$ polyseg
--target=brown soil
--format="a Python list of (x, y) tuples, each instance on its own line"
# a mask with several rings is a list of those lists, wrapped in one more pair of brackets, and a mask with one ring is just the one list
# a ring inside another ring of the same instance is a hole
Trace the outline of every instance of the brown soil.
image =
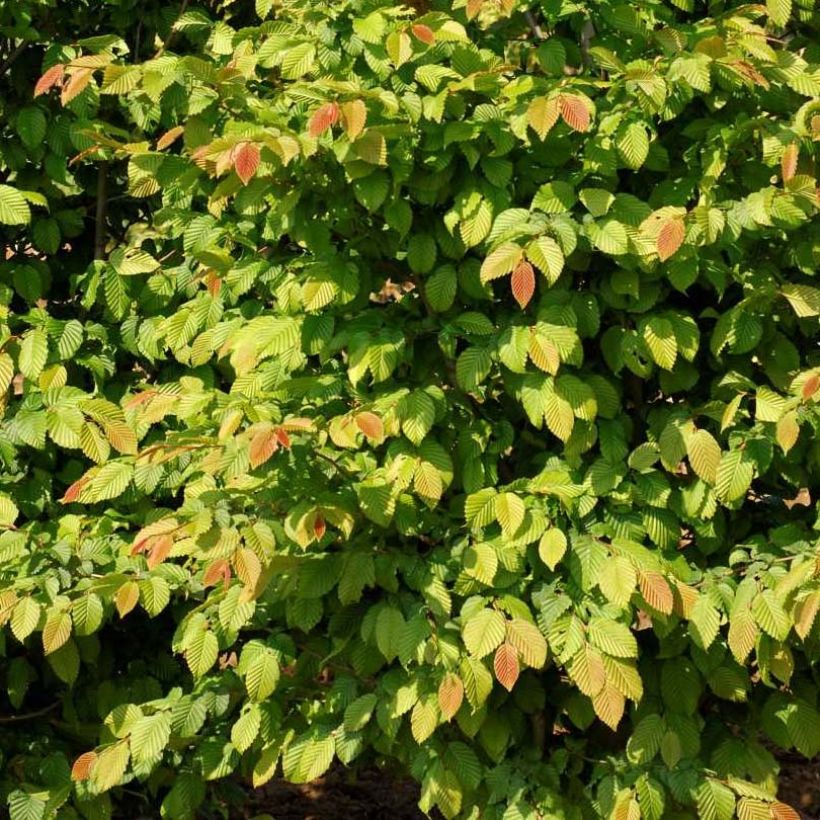
[[(243, 808), (241, 818), (272, 818), (276, 820), (393, 820), (425, 820), (417, 806), (419, 786), (410, 780), (396, 780), (394, 775), (375, 769), (365, 770), (355, 775), (341, 767), (335, 767), (324, 777), (309, 784), (297, 785), (277, 780), (252, 793)], [(798, 755), (782, 754), (779, 798), (799, 811), (804, 820), (820, 820), (820, 757), (808, 762)]]
[(324, 777), (305, 785), (294, 785), (278, 779), (253, 792), (243, 808), (242, 819), (270, 817), (276, 820), (385, 820), (424, 820), (425, 815), (418, 809), (419, 785), (410, 780), (396, 780), (394, 775), (374, 769), (359, 772), (355, 775), (341, 767), (333, 769)]
[(799, 811), (805, 820), (820, 820), (820, 757), (810, 761), (797, 755), (783, 754), (780, 756), (781, 764), (779, 798)]

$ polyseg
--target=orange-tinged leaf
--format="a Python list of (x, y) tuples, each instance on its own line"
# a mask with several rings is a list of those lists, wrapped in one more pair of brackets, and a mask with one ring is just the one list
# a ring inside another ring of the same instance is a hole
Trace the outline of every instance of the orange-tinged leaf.
[(335, 102), (330, 102), (321, 106), (315, 111), (310, 120), (308, 129), (311, 137), (316, 138), (335, 125), (339, 118), (340, 114), (340, 110), (339, 105)]
[(350, 140), (354, 140), (360, 135), (364, 128), (367, 117), (367, 111), (365, 103), (361, 100), (352, 100), (341, 105), (341, 115), (346, 133)]
[(463, 701), (464, 693), (464, 686), (462, 681), (459, 676), (453, 673), (448, 673), (442, 680), (438, 690), (438, 702), (443, 716), (448, 722), (457, 713)]
[(560, 112), (560, 104), (558, 98), (538, 97), (531, 102), (528, 108), (527, 115), (527, 121), (530, 127), (534, 130), (541, 140), (544, 140), (547, 135), (559, 118)]
[(134, 609), (138, 602), (139, 598), (139, 585), (134, 581), (128, 581), (121, 585), (114, 596), (114, 601), (120, 618), (123, 618)]
[(149, 569), (153, 569), (165, 560), (170, 553), (174, 543), (173, 537), (169, 534), (164, 534), (154, 538), (148, 551), (147, 563)]
[(467, 0), (466, 12), (468, 20), (472, 20), (479, 13), (483, 6), (484, 0)]
[(665, 261), (671, 257), (681, 246), (684, 240), (685, 234), (684, 222), (680, 219), (669, 219), (664, 222), (661, 227), (657, 237), (656, 246), (660, 261)]
[(160, 519), (147, 525), (140, 530), (135, 537), (130, 554), (133, 556), (148, 550), (152, 545), (154, 538), (160, 535), (172, 533), (179, 528), (179, 524), (176, 518), (169, 517)]
[(592, 697), (593, 708), (598, 718), (614, 731), (616, 730), (625, 710), (625, 697), (620, 691), (608, 682)]
[(63, 106), (67, 105), (83, 91), (91, 81), (93, 73), (93, 69), (89, 68), (83, 68), (75, 70), (66, 84), (64, 84), (61, 94), (61, 102)]
[(435, 34), (431, 28), (423, 24), (413, 24), (411, 27), (411, 32), (417, 39), (429, 46), (435, 42)]
[(790, 143), (785, 149), (781, 159), (781, 170), (783, 182), (788, 182), (794, 177), (796, 173), (799, 154), (799, 147), (797, 143)]
[(291, 447), (291, 441), (289, 435), (283, 427), (277, 427), (275, 431), (276, 438), (281, 446), (289, 451)]
[(89, 481), (89, 477), (84, 475), (70, 485), (61, 499), (61, 503), (67, 504), (75, 502), (79, 497), (84, 487)]
[(155, 391), (149, 390), (137, 394), (130, 398), (124, 405), (125, 409), (132, 409), (140, 406), (151, 400), (155, 396), (159, 394)]
[(120, 453), (134, 455), (138, 453), (138, 445), (135, 432), (123, 421), (111, 422), (105, 425), (105, 431), (106, 437), (112, 446)]
[(678, 617), (689, 619), (692, 609), (700, 597), (698, 591), (694, 588), (680, 581), (676, 581), (674, 586), (673, 593), (674, 600), (673, 605), (673, 610)]
[(674, 602), (673, 596), (670, 586), (662, 574), (654, 571), (640, 571), (639, 576), (639, 589), (645, 601), (655, 610), (667, 615), (672, 613)]
[(812, 374), (805, 382), (801, 391), (801, 397), (805, 400), (810, 399), (820, 388), (820, 374)]
[(515, 647), (508, 642), (504, 642), (497, 648), (494, 658), (494, 668), (497, 679), (501, 685), (509, 691), (511, 691), (517, 680), (519, 675), (518, 653)]
[(216, 586), (220, 581), (227, 585), (231, 577), (232, 572), (228, 561), (224, 559), (217, 559), (210, 563), (203, 574), (202, 582), (204, 587)]
[(209, 271), (205, 279), (206, 287), (210, 295), (214, 298), (218, 297), (222, 288), (222, 279), (213, 271)]
[(158, 139), (156, 146), (157, 150), (162, 150), (166, 148), (176, 141), (177, 138), (184, 133), (184, 126), (180, 125), (170, 129)]
[(57, 84), (61, 82), (64, 74), (65, 66), (58, 63), (47, 70), (38, 80), (35, 86), (33, 96), (36, 97), (48, 92)]
[(554, 376), (558, 371), (560, 366), (560, 354), (554, 343), (545, 337), (538, 334), (533, 330), (531, 331), (528, 348), (528, 353), (531, 360), (539, 369)]
[(71, 771), (71, 780), (76, 782), (80, 781), (84, 781), (88, 779), (92, 768), (97, 759), (97, 753), (93, 750), (80, 755), (74, 762)]
[(511, 281), (511, 287), (512, 293), (522, 310), (525, 308), (532, 298), (535, 291), (535, 274), (532, 266), (527, 260), (522, 260), (512, 272)]
[(774, 801), (769, 807), (770, 812), (773, 820), (801, 820), (801, 814), (787, 804), (779, 801)]
[(590, 123), (590, 113), (586, 103), (582, 98), (573, 95), (565, 94), (559, 95), (560, 107), (560, 113), (562, 118), (567, 125), (574, 130), (580, 132), (585, 132), (589, 129)]
[(250, 443), (249, 450), (249, 459), (251, 468), (255, 468), (266, 462), (275, 453), (279, 446), (279, 442), (275, 430), (269, 429), (262, 429), (254, 435)]
[(314, 535), (316, 540), (319, 541), (324, 535), (326, 531), (326, 523), (324, 518), (320, 516), (317, 516), (314, 522), (313, 529)]
[(233, 558), (233, 565), (238, 577), (246, 587), (254, 588), (258, 581), (262, 571), (262, 566), (258, 557), (254, 551), (248, 548), (243, 548), (235, 551)]
[(376, 414), (366, 411), (357, 414), (355, 420), (358, 427), (366, 437), (373, 440), (380, 441), (384, 438), (384, 426), (382, 421)]
[(257, 171), (260, 161), (260, 149), (252, 143), (244, 142), (235, 151), (233, 155), (233, 165), (238, 177), (242, 181), (243, 185), (247, 185)]

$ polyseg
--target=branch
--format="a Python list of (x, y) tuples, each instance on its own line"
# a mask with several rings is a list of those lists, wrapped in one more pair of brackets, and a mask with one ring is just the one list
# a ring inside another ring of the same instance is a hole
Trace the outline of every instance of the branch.
[(106, 234), (105, 225), (108, 205), (107, 198), (107, 180), (108, 162), (104, 160), (100, 162), (98, 172), (96, 214), (95, 236), (94, 245), (94, 259), (97, 260), (104, 257), (107, 238)]
[(23, 51), (28, 44), (27, 41), (23, 41), (13, 50), (0, 66), (0, 75), (4, 74), (9, 69), (11, 65)]
[(177, 18), (172, 27), (168, 37), (163, 43), (154, 56), (155, 59), (161, 56), (171, 44), (177, 31), (175, 27), (180, 18), (182, 17), (186, 10), (189, 0), (182, 0)]
[(531, 11), (528, 10), (523, 13), (532, 31), (536, 38), (542, 40), (546, 38), (546, 36)]
[(580, 47), (582, 55), (582, 61), (585, 68), (589, 68), (591, 62), (589, 52), (591, 39), (596, 36), (596, 32), (591, 20), (587, 19), (584, 24), (582, 30)]
[(52, 711), (60, 705), (60, 701), (55, 701), (47, 707), (31, 712), (18, 715), (14, 715), (9, 717), (0, 717), (0, 724), (7, 724), (24, 721), (40, 717)]

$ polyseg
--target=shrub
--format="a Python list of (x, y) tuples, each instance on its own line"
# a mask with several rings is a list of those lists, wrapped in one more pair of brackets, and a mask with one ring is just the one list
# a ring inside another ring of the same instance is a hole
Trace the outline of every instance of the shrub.
[(43, 4), (29, 0), (0, 8), (3, 146), (0, 153), (2, 352), (0, 607), (4, 682), (0, 788), (14, 820), (105, 816), (136, 790), (175, 820), (196, 816), (229, 775), (260, 786), (280, 771), (293, 783), (316, 779), (333, 763), (394, 762), (421, 782), (421, 808), (449, 817), (796, 818), (777, 798), (777, 747), (812, 756), (820, 750), (818, 683), (820, 581), (816, 489), (820, 387), (817, 193), (813, 147), (820, 134), (817, 16), (809, 0), (771, 0), (765, 5), (543, 0), (529, 9), (513, 0), (420, 1), (406, 7), (373, 0), (261, 0), (176, 8), (133, 2)]

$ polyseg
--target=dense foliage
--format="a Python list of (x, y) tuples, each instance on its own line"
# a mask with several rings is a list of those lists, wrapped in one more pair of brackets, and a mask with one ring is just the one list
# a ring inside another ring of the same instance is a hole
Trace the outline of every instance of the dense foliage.
[(777, 798), (776, 748), (819, 752), (820, 564), (815, 477), (820, 469), (820, 296), (815, 145), (820, 136), (820, 27), (811, 0), (771, 0), (765, 5), (687, 0), (463, 0), (396, 5), (382, 0), (238, 0), (176, 6), (133, 0), (20, 0), (0, 5), (0, 361), (4, 416), (0, 428), (0, 793), (15, 820), (106, 816), (136, 795), (172, 820), (208, 815), (231, 782), (311, 781), (333, 763), (392, 762), (421, 781), (421, 808), (452, 818), (795, 818)]

